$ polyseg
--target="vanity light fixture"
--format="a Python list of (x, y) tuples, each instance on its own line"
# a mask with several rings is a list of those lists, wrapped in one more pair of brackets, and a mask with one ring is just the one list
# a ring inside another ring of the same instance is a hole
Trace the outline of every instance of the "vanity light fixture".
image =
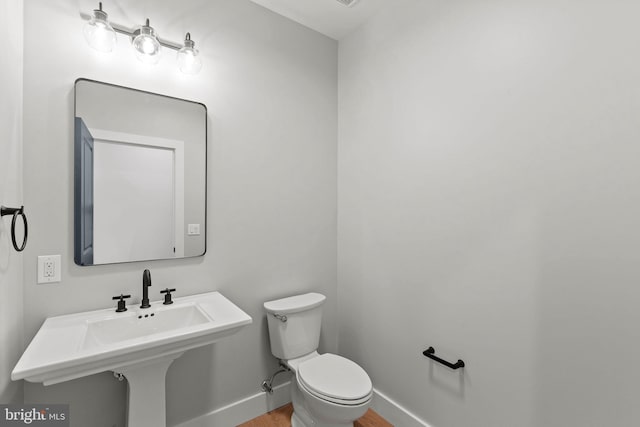
[(116, 33), (115, 31), (108, 21), (108, 14), (102, 10), (102, 2), (99, 3), (99, 8), (93, 11), (93, 17), (84, 25), (83, 32), (86, 40), (91, 47), (102, 52), (111, 52), (116, 44)]
[(145, 63), (154, 64), (158, 63), (160, 56), (160, 43), (157, 38), (156, 32), (153, 27), (150, 26), (149, 19), (146, 19), (146, 24), (137, 29), (134, 33), (132, 43), (135, 50), (136, 57), (141, 61)]
[(92, 48), (104, 52), (111, 52), (116, 44), (116, 33), (120, 33), (130, 38), (137, 58), (141, 61), (148, 64), (156, 64), (160, 61), (161, 47), (165, 47), (177, 51), (177, 61), (179, 69), (186, 74), (196, 74), (200, 71), (202, 64), (198, 50), (194, 48), (195, 43), (191, 38), (190, 33), (187, 33), (183, 44), (177, 43), (159, 38), (155, 29), (151, 27), (148, 18), (145, 24), (133, 30), (117, 24), (108, 22), (107, 13), (102, 10), (102, 2), (99, 2), (99, 8), (93, 11), (93, 16), (81, 14), (83, 18), (89, 21), (84, 27), (83, 32), (88, 43)]
[(197, 74), (200, 70), (202, 66), (201, 60), (199, 57), (199, 51), (194, 47), (195, 43), (191, 39), (190, 33), (187, 33), (184, 41), (184, 46), (177, 52), (177, 60), (179, 69), (186, 74)]

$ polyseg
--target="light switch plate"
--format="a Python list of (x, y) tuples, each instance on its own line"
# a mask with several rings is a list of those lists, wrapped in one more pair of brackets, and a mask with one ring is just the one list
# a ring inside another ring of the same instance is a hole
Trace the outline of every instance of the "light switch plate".
[(188, 235), (200, 235), (200, 224), (188, 224)]
[(48, 255), (44, 256), (38, 256), (38, 284), (47, 283), (53, 283), (61, 281), (61, 255)]

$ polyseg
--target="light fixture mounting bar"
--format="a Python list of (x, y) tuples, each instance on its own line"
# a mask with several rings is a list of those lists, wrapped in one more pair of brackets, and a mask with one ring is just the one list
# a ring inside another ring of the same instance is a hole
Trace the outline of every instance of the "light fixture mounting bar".
[[(110, 21), (111, 26), (115, 32), (125, 35), (133, 39), (138, 33), (138, 29), (132, 29), (116, 23)], [(157, 39), (161, 46), (174, 50), (179, 51), (183, 46), (183, 44), (173, 42), (168, 40), (162, 39), (158, 37)], [(88, 21), (93, 17), (90, 14), (80, 13), (81, 19)]]

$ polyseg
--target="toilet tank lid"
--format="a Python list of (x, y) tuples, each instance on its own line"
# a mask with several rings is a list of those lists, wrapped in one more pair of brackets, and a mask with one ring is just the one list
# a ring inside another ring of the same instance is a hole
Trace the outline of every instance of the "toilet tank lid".
[(273, 314), (289, 314), (311, 309), (322, 305), (326, 298), (324, 295), (317, 293), (308, 293), (306, 294), (293, 296), (267, 302), (264, 303), (264, 307), (267, 312)]

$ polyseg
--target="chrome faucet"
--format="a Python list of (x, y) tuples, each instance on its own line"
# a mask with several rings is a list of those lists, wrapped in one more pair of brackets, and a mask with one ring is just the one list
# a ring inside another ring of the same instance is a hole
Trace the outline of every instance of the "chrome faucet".
[(141, 308), (148, 308), (151, 306), (149, 302), (148, 291), (148, 287), (152, 286), (151, 285), (151, 277), (149, 269), (145, 269), (143, 273), (143, 295)]

